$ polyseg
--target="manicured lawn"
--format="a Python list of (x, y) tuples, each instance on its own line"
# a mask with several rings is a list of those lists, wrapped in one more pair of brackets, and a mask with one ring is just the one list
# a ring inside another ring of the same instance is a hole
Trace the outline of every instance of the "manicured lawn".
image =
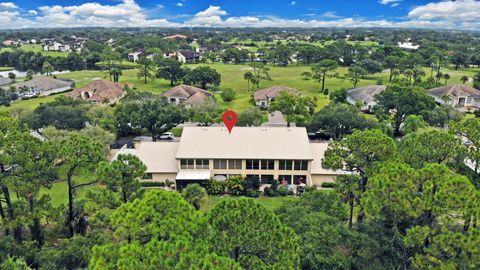
[[(276, 85), (285, 85), (297, 89), (306, 95), (317, 99), (317, 109), (322, 108), (329, 103), (329, 98), (320, 92), (321, 84), (313, 80), (306, 80), (301, 76), (302, 72), (311, 71), (311, 66), (305, 66), (292, 64), (287, 67), (282, 67), (270, 66), (272, 81), (262, 81), (260, 84), (260, 89)], [(226, 109), (231, 109), (240, 112), (252, 106), (251, 98), (253, 92), (247, 89), (247, 83), (243, 78), (244, 73), (249, 70), (249, 65), (240, 65), (216, 63), (214, 64), (204, 64), (188, 65), (188, 67), (193, 68), (203, 65), (209, 66), (217, 70), (222, 75), (222, 81), (220, 87), (232, 87), (237, 93), (235, 100), (229, 103), (224, 103), (219, 96), (215, 96), (217, 100), (222, 107)], [(162, 79), (158, 79), (144, 83), (142, 79), (137, 77), (138, 69), (123, 70), (123, 74), (120, 78), (120, 82), (132, 84), (135, 90), (151, 92), (157, 94), (161, 94), (170, 89), (171, 87), (168, 81)], [(80, 87), (96, 79), (108, 79), (107, 74), (101, 70), (90, 70), (86, 71), (79, 71), (57, 75), (58, 78), (72, 79), (76, 81), (76, 87)], [(325, 86), (330, 91), (334, 91), (341, 88), (353, 88), (352, 82), (344, 77), (348, 70), (346, 67), (340, 67), (336, 70), (339, 76), (335, 78), (327, 78)], [(441, 72), (450, 74), (451, 78), (447, 83), (461, 83), (460, 78), (464, 75), (471, 77), (475, 74), (476, 69), (462, 69), (456, 70), (443, 68)], [(371, 74), (358, 82), (357, 86), (364, 86), (374, 84), (380, 79), (384, 84), (388, 84), (389, 72)], [(53, 100), (55, 96), (48, 97), (16, 102), (12, 104), (11, 109), (20, 108), (24, 108), (33, 109), (41, 103)], [(430, 68), (423, 68), (428, 76), (430, 76)], [(441, 83), (445, 83), (442, 78)]]
[[(285, 202), (295, 201), (299, 198), (293, 196), (279, 197), (271, 197), (261, 196), (258, 198), (252, 198), (254, 200), (262, 205), (268, 209), (273, 211), (280, 207)], [(246, 197), (225, 196), (227, 197), (221, 196), (209, 196), (207, 202), (202, 205), (200, 211), (205, 212), (209, 211), (216, 205), (222, 201), (227, 200), (237, 200), (240, 198), (244, 198)]]
[(12, 67), (0, 67), (0, 71), (10, 71), (15, 69)]
[[(50, 56), (54, 57), (59, 56), (66, 56), (70, 53), (66, 52), (62, 52), (48, 51), (43, 51), (43, 48), (41, 44), (24, 44), (19, 48), (25, 51), (40, 52), (45, 56)], [(1, 51), (10, 51), (13, 49), (11, 48), (2, 48)]]

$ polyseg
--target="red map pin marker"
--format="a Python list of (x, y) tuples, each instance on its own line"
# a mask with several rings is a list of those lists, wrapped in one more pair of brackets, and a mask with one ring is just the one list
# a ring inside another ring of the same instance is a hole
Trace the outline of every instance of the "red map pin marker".
[(234, 111), (228, 110), (230, 111), (226, 111), (222, 116), (222, 120), (225, 125), (230, 134), (237, 121), (237, 115)]

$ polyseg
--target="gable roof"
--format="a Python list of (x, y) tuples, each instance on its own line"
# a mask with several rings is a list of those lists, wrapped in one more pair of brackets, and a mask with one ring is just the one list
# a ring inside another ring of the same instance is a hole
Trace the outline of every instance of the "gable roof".
[(82, 93), (89, 92), (89, 97), (83, 99), (90, 101), (102, 102), (106, 100), (112, 101), (122, 97), (125, 93), (124, 84), (116, 82), (112, 82), (105, 80), (96, 80), (80, 88), (74, 90), (66, 95), (73, 98), (82, 98)]
[(0, 76), (0, 86), (8, 85), (8, 84), (12, 83), (12, 80), (6, 77)]
[(192, 51), (186, 50), (181, 50), (177, 53), (179, 53), (185, 57), (186, 58), (193, 58), (198, 57), (198, 54)]
[(138, 147), (138, 149), (129, 149), (125, 148), (117, 152), (113, 160), (117, 159), (118, 155), (125, 154), (123, 155), (131, 154), (137, 156), (145, 164), (146, 168), (146, 172), (151, 173), (156, 173), (160, 172), (165, 173), (174, 173), (178, 172), (177, 162), (175, 156), (179, 143), (177, 142), (142, 142)]
[(46, 91), (59, 88), (67, 87), (71, 86), (71, 83), (67, 81), (41, 76), (43, 77), (37, 77), (25, 82), (19, 82), (12, 85), (18, 89), (24, 87), (28, 87), (28, 88), (32, 87), (37, 89), (41, 91)]
[(306, 129), (298, 127), (235, 127), (230, 134), (225, 127), (184, 127), (176, 157), (177, 159), (188, 158), (223, 159), (252, 159), (309, 160), (313, 159), (307, 134)]
[(196, 104), (200, 103), (213, 94), (209, 92), (200, 88), (188, 85), (182, 85), (184, 84), (173, 87), (169, 90), (163, 94), (163, 96), (168, 97), (175, 97), (184, 98), (185, 100), (184, 102), (188, 104)]
[(286, 86), (272, 86), (272, 87), (264, 89), (259, 90), (254, 93), (254, 98), (256, 101), (261, 100), (267, 100), (276, 98), (281, 92), (287, 91), (294, 94), (300, 94), (298, 91), (290, 87)]
[(347, 92), (347, 96), (351, 99), (356, 102), (362, 102), (366, 104), (374, 101), (375, 96), (379, 94), (385, 90), (387, 86), (383, 85), (368, 85), (370, 86), (361, 87), (352, 89), (348, 91)]
[(435, 97), (440, 98), (445, 95), (448, 96), (470, 96), (476, 98), (480, 98), (480, 91), (474, 88), (464, 84), (454, 84), (452, 85), (446, 86), (429, 89), (427, 91), (428, 94)]

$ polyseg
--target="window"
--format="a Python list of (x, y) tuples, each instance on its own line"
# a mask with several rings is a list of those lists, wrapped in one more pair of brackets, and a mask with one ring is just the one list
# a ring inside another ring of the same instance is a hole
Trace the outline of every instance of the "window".
[(196, 162), (196, 169), (209, 169), (209, 160), (207, 159), (197, 159)]
[(306, 176), (302, 175), (296, 175), (293, 177), (294, 183), (294, 184), (298, 185), (298, 184), (302, 183), (306, 184)]
[(278, 180), (281, 185), (285, 180), (288, 183), (286, 184), (291, 184), (292, 182), (292, 176), (290, 175), (279, 175), (279, 176)]
[(308, 168), (308, 161), (302, 160), (296, 160), (294, 163), (294, 170), (307, 170)]
[(292, 170), (292, 163), (294, 163), (290, 160), (280, 160), (279, 163), (279, 170)]
[(152, 173), (146, 173), (144, 177), (144, 179), (148, 179), (149, 180), (153, 179), (153, 177)]
[(181, 162), (181, 169), (194, 169), (194, 160), (192, 159), (182, 159)]
[(471, 104), (472, 102), (472, 97), (467, 97), (466, 105), (467, 104)]
[(246, 169), (249, 170), (257, 170), (259, 169), (259, 165), (260, 161), (258, 160), (247, 160), (246, 163)]
[(253, 175), (249, 174), (244, 178), (249, 179), (260, 180), (260, 175)]
[(261, 160), (261, 169), (264, 170), (274, 170), (274, 160)]
[(227, 169), (227, 160), (214, 160), (214, 169)]
[(231, 170), (241, 170), (242, 168), (242, 160), (229, 160), (228, 163), (228, 169)]
[(261, 175), (261, 184), (270, 184), (272, 183), (274, 178), (273, 175)]

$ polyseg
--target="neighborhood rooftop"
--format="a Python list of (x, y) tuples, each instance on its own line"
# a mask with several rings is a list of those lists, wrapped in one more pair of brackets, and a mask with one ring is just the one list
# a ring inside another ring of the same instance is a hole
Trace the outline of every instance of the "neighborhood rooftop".
[(368, 85), (370, 86), (361, 87), (349, 90), (346, 95), (351, 99), (357, 102), (362, 102), (366, 104), (373, 102), (376, 95), (382, 92), (386, 89), (386, 85)]
[(15, 83), (13, 86), (17, 88), (17, 89), (25, 87), (30, 88), (37, 88), (43, 90), (48, 90), (58, 88), (67, 87), (71, 85), (71, 83), (67, 81), (41, 76), (43, 77), (38, 77), (28, 81)]
[(114, 101), (122, 97), (125, 95), (124, 84), (122, 83), (106, 81), (107, 80), (96, 80), (81, 88), (74, 90), (66, 95), (73, 98), (79, 98), (90, 101), (97, 102)]
[(273, 86), (268, 88), (256, 91), (254, 94), (254, 99), (257, 100), (269, 100), (276, 97), (281, 93), (279, 92), (287, 91), (293, 93), (299, 94), (299, 92), (290, 87), (286, 86)]
[(478, 90), (470, 86), (463, 84), (455, 84), (451, 85), (435, 88), (427, 90), (427, 92), (431, 95), (438, 97), (447, 96), (471, 96), (476, 98), (480, 97), (480, 90)]
[(305, 128), (296, 127), (288, 128), (283, 128), (271, 127), (267, 128), (253, 127), (235, 127), (229, 135), (226, 127), (185, 127), (183, 131), (176, 158), (201, 158), (224, 159), (274, 159), (285, 160), (290, 159), (309, 160), (313, 159), (309, 144), (307, 133)]

